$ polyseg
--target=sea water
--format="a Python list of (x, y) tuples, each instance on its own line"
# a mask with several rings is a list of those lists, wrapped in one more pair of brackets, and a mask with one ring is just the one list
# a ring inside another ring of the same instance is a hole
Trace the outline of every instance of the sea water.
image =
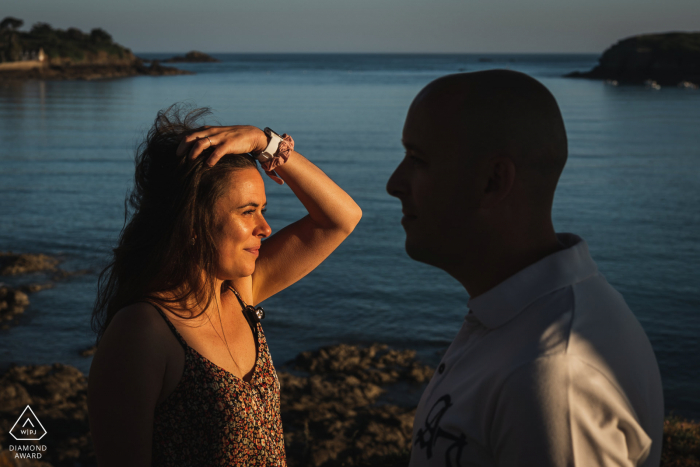
[[(325, 171), (359, 203), (365, 215), (353, 234), (315, 271), (295, 285), (267, 300), (264, 326), (274, 360), (279, 368), (299, 352), (330, 344), (383, 342), (397, 348), (416, 349), (423, 360), (435, 365), (464, 320), (468, 295), (456, 281), (442, 271), (411, 261), (404, 252), (400, 201), (385, 194), (385, 182), (404, 155), (400, 141), (405, 112), (416, 93), (431, 80), (449, 73), (503, 67), (528, 73), (540, 80), (557, 96), (568, 130), (570, 155), (556, 194), (552, 216), (557, 231), (577, 233), (586, 240), (601, 272), (624, 296), (650, 338), (661, 369), (667, 410), (700, 419), (700, 165), (700, 92), (667, 87), (657, 90), (561, 77), (569, 71), (590, 69), (597, 61), (593, 55), (215, 55), (222, 63), (178, 64), (196, 75), (94, 81), (2, 83), (0, 89), (0, 251), (45, 253), (59, 257), (65, 270), (86, 272), (56, 282), (55, 287), (30, 295), (31, 304), (15, 327), (0, 331), (0, 370), (10, 365), (63, 362), (88, 372), (91, 359), (78, 353), (95, 342), (89, 324), (99, 270), (106, 264), (124, 220), (124, 198), (132, 184), (134, 151), (159, 110), (178, 102), (213, 108), (212, 124), (250, 124), (292, 134), (298, 150)], [(269, 222), (274, 232), (305, 214), (289, 189), (266, 180)], [(1, 279), (11, 284), (43, 281), (43, 275)], [(143, 54), (150, 58), (166, 58), (164, 54)]]

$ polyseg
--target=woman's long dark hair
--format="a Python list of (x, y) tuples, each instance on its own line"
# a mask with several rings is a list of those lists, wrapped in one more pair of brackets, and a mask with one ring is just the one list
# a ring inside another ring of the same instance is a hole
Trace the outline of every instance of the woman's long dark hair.
[[(176, 149), (185, 135), (202, 128), (200, 120), (210, 112), (205, 108), (187, 111), (175, 106), (159, 112), (145, 140), (137, 149), (134, 187), (125, 202), (125, 222), (111, 261), (98, 278), (98, 290), (92, 316), (92, 326), (97, 335), (98, 343), (117, 311), (126, 306), (142, 300), (166, 302), (185, 313), (183, 303), (197, 303), (201, 309), (200, 314), (182, 313), (184, 318), (198, 317), (213, 299), (218, 255), (211, 234), (214, 223), (214, 204), (229, 184), (228, 175), (233, 171), (249, 167), (257, 167), (254, 159), (247, 155), (227, 155), (211, 168), (204, 162), (212, 150), (207, 150), (193, 162), (187, 155), (177, 156)], [(168, 291), (172, 298), (165, 299), (156, 294)]]

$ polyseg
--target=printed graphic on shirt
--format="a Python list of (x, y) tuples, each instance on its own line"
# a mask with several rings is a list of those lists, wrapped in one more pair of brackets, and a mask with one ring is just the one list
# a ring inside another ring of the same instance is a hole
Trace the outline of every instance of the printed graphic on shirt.
[(440, 426), (440, 422), (445, 413), (453, 406), (450, 395), (446, 394), (437, 400), (429, 412), (422, 428), (418, 430), (414, 444), (421, 450), (425, 449), (426, 453), (427, 459), (431, 459), (434, 453), (434, 448), (437, 441), (441, 438), (452, 442), (445, 451), (445, 467), (461, 467), (461, 461), (464, 448), (468, 443), (466, 440), (466, 436), (463, 432), (458, 436), (445, 431)]

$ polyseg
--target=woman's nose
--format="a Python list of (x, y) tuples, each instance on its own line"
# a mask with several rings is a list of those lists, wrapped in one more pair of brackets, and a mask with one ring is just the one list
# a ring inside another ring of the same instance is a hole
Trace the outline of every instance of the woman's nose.
[(264, 238), (268, 237), (271, 233), (271, 229), (269, 225), (265, 219), (261, 217), (261, 220), (256, 229), (257, 230), (255, 235)]

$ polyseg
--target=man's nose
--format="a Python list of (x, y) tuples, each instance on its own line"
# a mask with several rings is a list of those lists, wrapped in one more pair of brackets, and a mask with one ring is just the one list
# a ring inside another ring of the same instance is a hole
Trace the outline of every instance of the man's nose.
[(386, 186), (386, 190), (389, 195), (399, 198), (407, 192), (406, 188), (404, 168), (404, 162), (402, 162), (395, 170), (389, 179)]

